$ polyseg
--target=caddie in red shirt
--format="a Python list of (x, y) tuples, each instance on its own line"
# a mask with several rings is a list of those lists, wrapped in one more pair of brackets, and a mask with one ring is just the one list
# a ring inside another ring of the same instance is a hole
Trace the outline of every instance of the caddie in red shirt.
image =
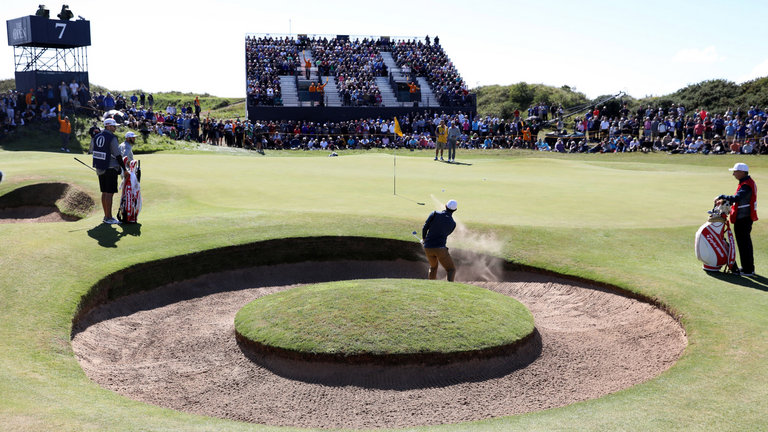
[(744, 276), (755, 276), (753, 253), (753, 247), (751, 237), (751, 233), (753, 222), (758, 220), (756, 209), (757, 205), (757, 190), (755, 182), (749, 175), (748, 165), (744, 163), (737, 163), (730, 170), (739, 183), (735, 195), (721, 195), (715, 198), (715, 204), (721, 204), (726, 201), (732, 205), (729, 219), (732, 224), (738, 248), (741, 265), (740, 273)]

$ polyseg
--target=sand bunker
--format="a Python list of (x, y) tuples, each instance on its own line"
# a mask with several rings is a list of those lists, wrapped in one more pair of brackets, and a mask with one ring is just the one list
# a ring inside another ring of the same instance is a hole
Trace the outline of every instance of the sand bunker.
[[(0, 197), (0, 223), (31, 223), (75, 221), (81, 219), (77, 215), (84, 215), (90, 212), (95, 207), (95, 203), (89, 195), (73, 186), (63, 183), (42, 183), (22, 187), (14, 190)], [(59, 210), (64, 209), (66, 213)]]
[(665, 312), (649, 304), (594, 286), (532, 273), (506, 271), (497, 282), (467, 282), (514, 297), (531, 309), (541, 342), (537, 358), (513, 368), (504, 362), (478, 376), (470, 361), (414, 384), (419, 367), (403, 367), (387, 386), (377, 379), (368, 384), (359, 374), (378, 377), (374, 370), (351, 372), (332, 365), (287, 365), (296, 374), (301, 375), (301, 368), (328, 367), (324, 382), (311, 381), (318, 374), (316, 369), (305, 380), (288, 378), (280, 370), (286, 364), (266, 367), (246, 356), (235, 341), (233, 320), (236, 312), (252, 299), (307, 283), (362, 278), (424, 278), (425, 263), (399, 261), (345, 261), (272, 265), (210, 275), (123, 297), (94, 309), (75, 324), (72, 344), (77, 357), (88, 377), (100, 385), (132, 399), (197, 414), (271, 425), (324, 428), (375, 428), (443, 424), (485, 419), (547, 409), (599, 397), (648, 380), (669, 368), (678, 359), (687, 343), (682, 327)]

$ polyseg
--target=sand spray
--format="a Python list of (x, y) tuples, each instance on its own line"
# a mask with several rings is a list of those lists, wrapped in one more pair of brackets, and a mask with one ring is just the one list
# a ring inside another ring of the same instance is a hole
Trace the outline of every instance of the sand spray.
[[(492, 233), (482, 233), (471, 230), (457, 217), (461, 210), (461, 202), (459, 208), (453, 218), (456, 223), (456, 228), (448, 239), (449, 249), (452, 245), (463, 250), (452, 249), (451, 254), (457, 266), (457, 280), (470, 281), (502, 281), (503, 269), (503, 262), (500, 258), (504, 243)], [(431, 197), (435, 205), (436, 210), (444, 210), (444, 204), (433, 195)]]

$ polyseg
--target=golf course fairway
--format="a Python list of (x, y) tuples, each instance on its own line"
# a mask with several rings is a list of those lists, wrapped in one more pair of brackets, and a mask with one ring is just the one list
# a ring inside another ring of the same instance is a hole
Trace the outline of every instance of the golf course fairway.
[[(617, 287), (659, 303), (685, 327), (689, 345), (678, 362), (660, 376), (617, 393), (555, 409), (476, 422), (412, 428), (431, 431), (674, 430), (767, 430), (768, 370), (768, 279), (706, 274), (692, 251), (695, 231), (705, 221), (714, 196), (733, 193), (737, 186), (727, 169), (737, 162), (747, 162), (758, 186), (768, 184), (768, 162), (757, 157), (648, 154), (562, 155), (515, 151), (458, 151), (459, 164), (436, 163), (428, 152), (373, 152), (342, 152), (332, 159), (322, 152), (221, 152), (209, 147), (203, 150), (136, 155), (142, 162), (142, 194), (145, 202), (137, 226), (104, 226), (100, 209), (75, 222), (0, 224), (0, 429), (12, 431), (231, 431), (293, 430), (184, 413), (136, 401), (99, 387), (86, 377), (71, 349), (72, 324), (83, 296), (102, 280), (129, 267), (218, 248), (286, 238), (329, 236), (371, 237), (414, 242), (411, 232), (419, 231), (428, 214), (449, 199), (458, 200), (457, 230), (449, 239), (449, 247), (491, 254), (515, 263)], [(0, 151), (0, 168), (4, 174), (0, 196), (20, 187), (41, 183), (67, 183), (87, 192), (98, 202), (97, 177), (65, 153)], [(756, 221), (752, 234), (757, 274), (768, 274), (768, 222)]]

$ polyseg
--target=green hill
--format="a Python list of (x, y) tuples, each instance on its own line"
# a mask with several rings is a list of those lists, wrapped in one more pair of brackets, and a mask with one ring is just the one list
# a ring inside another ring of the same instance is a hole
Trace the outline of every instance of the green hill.
[[(768, 77), (763, 77), (740, 84), (725, 80), (709, 80), (687, 86), (667, 95), (636, 99), (628, 95), (622, 96), (621, 101), (628, 103), (630, 109), (647, 105), (667, 107), (673, 104), (683, 104), (689, 111), (703, 108), (709, 111), (721, 113), (729, 109), (746, 111), (751, 106), (768, 107)], [(567, 109), (578, 105), (587, 104), (606, 96), (590, 99), (568, 86), (557, 87), (540, 84), (530, 84), (523, 81), (509, 86), (492, 85), (479, 87), (474, 89), (477, 95), (477, 107), (479, 115), (497, 115), (503, 118), (509, 118), (516, 107), (522, 111), (534, 103), (561, 104)], [(608, 110), (609, 114), (614, 107), (609, 106)], [(619, 102), (612, 102), (618, 106)]]

